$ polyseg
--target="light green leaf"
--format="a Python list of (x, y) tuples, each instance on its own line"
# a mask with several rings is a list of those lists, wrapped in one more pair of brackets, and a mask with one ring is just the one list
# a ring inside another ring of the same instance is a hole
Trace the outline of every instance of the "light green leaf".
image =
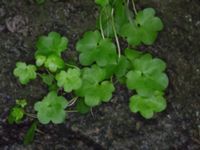
[(33, 65), (26, 65), (26, 63), (22, 62), (17, 62), (16, 64), (16, 68), (14, 69), (13, 74), (17, 77), (18, 77), (21, 84), (26, 84), (31, 80), (35, 79), (36, 77), (36, 67)]
[(81, 74), (80, 69), (71, 69), (71, 68), (66, 71), (68, 72), (62, 71), (56, 75), (57, 84), (59, 87), (63, 87), (66, 93), (67, 92), (71, 92), (73, 90), (79, 89), (81, 87), (82, 83), (82, 81), (80, 77)]
[(96, 65), (92, 65), (91, 68), (83, 68), (83, 71), (82, 75), (83, 73), (82, 77), (83, 75), (83, 80), (85, 80), (90, 83), (92, 84), (96, 84), (100, 82), (101, 81), (103, 81), (106, 77), (106, 70), (102, 68), (100, 68), (100, 67)]
[(25, 99), (17, 99), (16, 101), (16, 105), (17, 105), (22, 108), (24, 108), (27, 104), (27, 100)]
[(62, 69), (64, 67), (64, 63), (63, 59), (56, 55), (50, 55), (49, 57), (48, 55), (47, 61), (46, 59), (44, 66), (45, 64), (45, 67), (49, 69), (51, 72), (55, 72), (59, 69)]
[(102, 39), (100, 34), (99, 31), (95, 31), (93, 32), (88, 32), (84, 34), (83, 38), (79, 41), (78, 42), (76, 46), (77, 51), (81, 52), (80, 53), (79, 59), (81, 64), (85, 66), (90, 65), (95, 62), (100, 66), (104, 66), (114, 64), (116, 64), (117, 58), (117, 54), (115, 45), (114, 45), (110, 39)]
[(142, 43), (147, 44), (145, 45), (150, 45), (154, 43), (157, 37), (158, 31), (161, 31), (163, 28), (163, 24), (160, 18), (156, 17), (155, 16), (155, 10), (152, 8), (147, 8), (142, 11), (139, 11), (137, 15), (134, 23), (128, 23), (123, 26), (120, 33), (127, 40), (129, 44), (136, 46)]
[(41, 55), (44, 56), (54, 55), (61, 56), (61, 52), (63, 52), (66, 48), (67, 50), (68, 40), (66, 37), (61, 37), (61, 35), (59, 33), (55, 32), (51, 32), (47, 35), (49, 36), (43, 36), (39, 37), (39, 39), (36, 44), (37, 52), (36, 50), (35, 56)]
[(16, 106), (12, 108), (9, 114), (8, 119), (9, 124), (18, 123), (21, 121), (24, 115), (24, 110), (21, 108), (17, 106)]
[(46, 97), (44, 97), (42, 101), (39, 101), (35, 103), (34, 108), (36, 112), (37, 110), (37, 117), (41, 124), (47, 124), (51, 121), (56, 124), (63, 123), (66, 117), (65, 107), (66, 108), (68, 104), (68, 102), (65, 98), (61, 96), (57, 96), (57, 93), (54, 91), (50, 92), (49, 93)]
[(153, 95), (149, 97), (145, 97), (138, 95), (132, 96), (130, 99), (129, 107), (131, 111), (137, 113), (135, 112), (140, 112), (140, 113), (144, 118), (149, 119), (153, 117), (154, 112), (159, 112), (163, 111), (166, 107), (166, 103), (165, 99), (162, 95), (158, 94), (157, 95)]

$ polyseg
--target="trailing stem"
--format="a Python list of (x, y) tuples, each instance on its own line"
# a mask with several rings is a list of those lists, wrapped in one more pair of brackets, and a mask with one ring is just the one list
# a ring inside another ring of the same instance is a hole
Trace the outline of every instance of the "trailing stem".
[(137, 15), (137, 12), (134, 0), (132, 0), (133, 9), (135, 14)]
[(120, 59), (121, 55), (121, 50), (118, 37), (117, 34), (117, 33), (114, 21), (114, 10), (112, 7), (111, 16), (112, 22), (112, 26), (115, 38), (117, 46), (118, 52), (118, 56)]
[(100, 12), (100, 20), (99, 25), (100, 23), (100, 28), (101, 34), (103, 39), (105, 39), (105, 37), (102, 25), (102, 12), (104, 9)]

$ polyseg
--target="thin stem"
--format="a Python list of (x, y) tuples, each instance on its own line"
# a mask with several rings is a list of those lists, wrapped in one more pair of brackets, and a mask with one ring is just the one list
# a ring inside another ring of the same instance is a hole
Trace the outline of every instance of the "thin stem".
[(67, 113), (71, 113), (78, 112), (77, 110), (66, 110)]
[(77, 101), (78, 97), (75, 97), (69, 101), (68, 107), (72, 106), (76, 101)]
[(137, 15), (137, 12), (134, 0), (132, 0), (133, 9), (135, 14)]
[(38, 117), (34, 114), (32, 114), (26, 113), (26, 116), (33, 118), (37, 118)]
[(46, 134), (44, 132), (38, 129), (35, 129), (35, 131), (41, 134)]
[(66, 63), (65, 64), (65, 65), (70, 67), (79, 69), (77, 66)]
[(112, 22), (112, 26), (115, 38), (117, 46), (118, 52), (118, 56), (120, 59), (121, 55), (121, 50), (118, 37), (117, 34), (116, 27), (115, 29), (114, 16), (114, 10), (113, 7), (111, 12)]
[[(102, 12), (100, 12), (100, 19), (99, 17), (100, 21), (99, 25), (100, 23), (100, 28), (101, 34), (103, 39), (105, 39), (105, 37), (102, 25)], [(104, 11), (104, 10), (105, 9), (101, 10)]]
[(133, 20), (129, 11), (130, 11), (129, 8), (129, 6), (130, 0), (127, 0), (126, 7), (126, 13), (128, 17), (129, 22), (132, 24), (133, 24)]

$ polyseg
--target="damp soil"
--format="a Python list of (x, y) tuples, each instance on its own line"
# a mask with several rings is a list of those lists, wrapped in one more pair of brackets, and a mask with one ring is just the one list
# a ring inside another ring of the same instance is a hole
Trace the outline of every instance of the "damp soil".
[[(147, 7), (151, 7), (155, 8), (158, 14), (162, 19), (165, 25), (164, 31), (159, 34), (159, 38), (153, 46), (141, 46), (140, 50), (148, 52), (167, 61), (167, 71), (170, 81), (166, 94), (168, 106), (165, 111), (156, 115), (153, 119), (146, 120), (137, 114), (130, 113), (128, 106), (128, 99), (131, 93), (123, 85), (117, 85), (116, 90), (110, 103), (104, 104), (93, 110), (93, 114), (82, 115), (75, 113), (69, 114), (68, 120), (62, 125), (40, 125), (39, 128), (43, 133), (37, 133), (34, 141), (31, 145), (23, 146), (23, 137), (31, 123), (31, 120), (27, 119), (20, 125), (9, 125), (6, 120), (9, 109), (15, 103), (15, 99), (20, 98), (27, 98), (32, 105), (36, 100), (40, 100), (47, 92), (47, 88), (43, 85), (39, 79), (32, 81), (28, 86), (21, 86), (13, 76), (12, 71), (15, 66), (16, 61), (25, 61), (29, 63), (34, 63), (34, 44), (38, 36), (45, 34), (51, 31), (56, 31), (68, 37), (70, 42), (68, 53), (64, 53), (64, 57), (73, 61), (77, 59), (74, 45), (84, 32), (95, 28), (95, 22), (98, 12), (97, 8), (92, 0), (49, 0), (43, 5), (39, 6), (32, 0), (0, 0), (0, 149), (5, 150), (16, 150), (37, 149), (60, 150), (68, 149), (75, 150), (79, 149), (84, 150), (102, 149), (119, 150), (172, 150), (196, 150), (200, 149), (200, 0), (138, 0), (137, 5), (137, 9), (141, 9)], [(32, 112), (32, 106), (27, 110)]]

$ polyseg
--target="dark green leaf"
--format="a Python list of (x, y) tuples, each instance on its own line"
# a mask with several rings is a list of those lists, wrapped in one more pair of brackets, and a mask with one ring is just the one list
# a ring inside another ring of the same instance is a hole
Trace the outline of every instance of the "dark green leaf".
[(26, 145), (31, 144), (34, 138), (35, 134), (35, 130), (37, 129), (37, 125), (35, 121), (34, 123), (32, 123), (31, 127), (30, 127), (24, 137), (24, 139), (23, 143)]

